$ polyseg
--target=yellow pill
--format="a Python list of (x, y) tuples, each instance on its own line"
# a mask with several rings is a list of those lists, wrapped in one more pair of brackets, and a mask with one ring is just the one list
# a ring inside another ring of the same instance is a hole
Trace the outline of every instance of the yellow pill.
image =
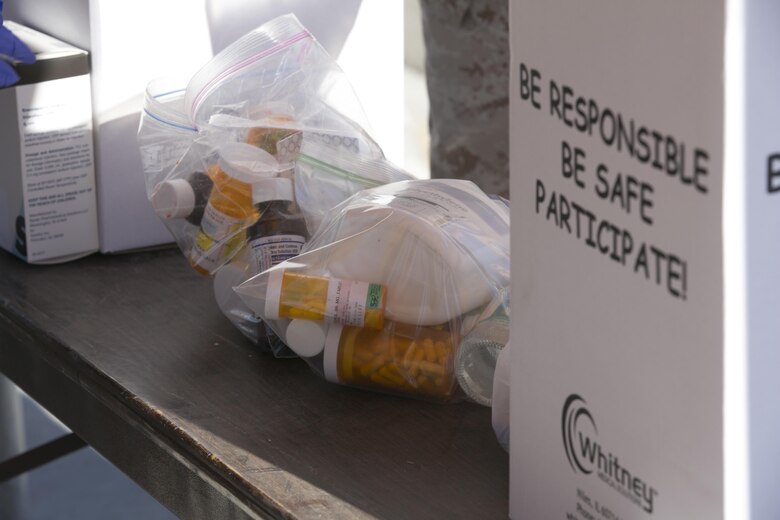
[(394, 383), (390, 380), (386, 379), (377, 372), (370, 375), (371, 381), (379, 385), (387, 387), (393, 387)]
[(406, 384), (413, 386), (415, 385), (415, 377), (410, 374), (408, 370), (401, 367), (394, 363), (392, 363), (387, 367), (391, 372), (404, 380)]
[(391, 381), (396, 385), (401, 387), (405, 386), (405, 380), (399, 375), (394, 373), (386, 366), (379, 369), (379, 374), (383, 377)]
[(444, 364), (446, 360), (447, 356), (447, 351), (445, 343), (442, 341), (437, 341), (435, 344), (435, 348), (437, 356), (438, 361), (440, 364)]
[(436, 353), (434, 345), (433, 340), (427, 337), (423, 342), (423, 346), (425, 353), (425, 357), (428, 362), (436, 362)]
[(422, 362), (425, 356), (425, 353), (423, 349), (418, 349), (415, 353), (414, 359), (409, 369), (412, 375), (416, 377), (419, 371), (419, 363)]
[(407, 349), (402, 362), (404, 368), (408, 370), (412, 363), (416, 354), (417, 346), (416, 342), (412, 341)]
[(446, 373), (445, 368), (440, 365), (426, 361), (422, 361), (419, 363), (419, 367), (422, 371), (432, 375), (437, 376), (443, 377)]
[(363, 376), (367, 376), (377, 370), (387, 362), (387, 358), (385, 354), (381, 354), (375, 358), (369, 363), (361, 367), (360, 371)]
[(402, 371), (400, 367), (393, 361), (392, 361), (386, 365), (387, 370), (391, 372), (400, 376), (401, 376), (403, 372)]

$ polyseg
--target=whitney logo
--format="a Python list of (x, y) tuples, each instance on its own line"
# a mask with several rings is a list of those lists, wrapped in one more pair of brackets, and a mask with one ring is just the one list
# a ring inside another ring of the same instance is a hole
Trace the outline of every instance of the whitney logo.
[(598, 431), (594, 418), (586, 407), (585, 399), (576, 394), (572, 394), (566, 399), (563, 409), (561, 426), (564, 446), (569, 464), (575, 472), (587, 475), (596, 472), (599, 478), (648, 513), (653, 514), (654, 499), (658, 494), (657, 490), (631, 471), (621, 465), (617, 456), (603, 447), (598, 441)]

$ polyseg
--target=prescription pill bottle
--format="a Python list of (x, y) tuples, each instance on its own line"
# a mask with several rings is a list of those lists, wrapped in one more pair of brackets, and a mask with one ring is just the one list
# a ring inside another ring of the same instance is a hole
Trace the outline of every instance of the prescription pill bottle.
[(282, 269), (271, 270), (268, 276), (265, 304), (265, 320), (277, 320), (281, 318), (312, 320), (319, 320), (344, 325), (383, 329), (387, 287), (379, 284), (304, 274)]
[(251, 273), (257, 274), (298, 255), (307, 241), (308, 235), (304, 218), (294, 201), (293, 184), (292, 179), (281, 177), (260, 180), (253, 185), (253, 200), (260, 217), (247, 231), (247, 244), (249, 251)]
[(322, 362), (322, 370), (326, 380), (346, 385), (392, 393), (437, 400), (450, 400), (455, 396), (458, 388), (454, 372), (455, 348), (460, 339), (447, 327), (423, 327), (387, 321), (381, 330), (332, 324), (328, 326), (323, 323), (301, 320), (293, 320), (288, 327), (286, 338), (288, 345), (302, 357)]
[(211, 274), (232, 257), (245, 243), (245, 229), (260, 217), (252, 201), (252, 185), (259, 180), (277, 175), (279, 169), (277, 160), (267, 151), (245, 143), (228, 143), (218, 149), (219, 158), (217, 163), (208, 168), (208, 174), (214, 185), (210, 193), (190, 255), (191, 265), (201, 274)]

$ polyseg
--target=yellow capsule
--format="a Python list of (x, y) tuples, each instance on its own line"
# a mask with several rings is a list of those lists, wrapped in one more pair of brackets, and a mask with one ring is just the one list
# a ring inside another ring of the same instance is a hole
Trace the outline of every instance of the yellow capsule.
[(408, 370), (412, 363), (416, 354), (417, 346), (416, 342), (412, 341), (407, 349), (402, 362), (404, 368)]
[(361, 367), (360, 371), (363, 376), (367, 376), (377, 370), (386, 363), (387, 359), (386, 355), (383, 353), (376, 357), (369, 363)]
[(416, 377), (419, 371), (419, 365), (423, 360), (425, 356), (425, 353), (423, 349), (418, 349), (415, 354), (413, 362), (411, 363), (410, 370), (411, 374)]
[(396, 361), (392, 361), (386, 365), (385, 368), (392, 373), (401, 376), (402, 372), (400, 368), (395, 362)]
[(436, 353), (434, 345), (433, 340), (429, 338), (425, 338), (423, 342), (423, 346), (425, 353), (425, 357), (428, 362), (436, 362)]
[(422, 361), (419, 363), (419, 367), (422, 371), (435, 376), (443, 377), (446, 373), (445, 368), (440, 365), (426, 361)]
[(384, 366), (379, 370), (379, 374), (383, 377), (391, 381), (396, 385), (401, 387), (405, 386), (405, 380), (397, 374), (392, 373), (388, 366)]
[(435, 348), (438, 362), (443, 365), (446, 361), (447, 355), (447, 350), (444, 341), (437, 341), (435, 344)]
[(370, 375), (371, 381), (379, 385), (387, 387), (393, 387), (394, 383), (390, 380), (386, 379), (377, 372)]

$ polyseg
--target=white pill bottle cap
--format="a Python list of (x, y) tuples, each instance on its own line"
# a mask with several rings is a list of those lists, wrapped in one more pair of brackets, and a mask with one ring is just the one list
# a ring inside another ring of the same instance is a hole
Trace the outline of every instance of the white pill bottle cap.
[(294, 200), (293, 180), (285, 177), (272, 177), (260, 179), (252, 184), (252, 201), (254, 205), (271, 201), (285, 201), (289, 202)]
[(193, 212), (195, 205), (195, 192), (191, 184), (185, 179), (165, 180), (157, 185), (152, 195), (151, 202), (155, 212), (161, 219), (170, 219), (185, 218)]
[(320, 321), (295, 319), (290, 322), (285, 334), (285, 342), (296, 354), (305, 359), (312, 358), (322, 354), (323, 376), (330, 382), (340, 382), (338, 375), (338, 352), (343, 326), (339, 324), (330, 324)]
[(281, 171), (278, 161), (273, 155), (258, 147), (247, 143), (231, 142), (219, 146), (217, 150), (219, 157), (218, 163), (221, 169), (230, 176), (235, 179), (252, 185), (259, 180), (266, 178), (277, 176)]

